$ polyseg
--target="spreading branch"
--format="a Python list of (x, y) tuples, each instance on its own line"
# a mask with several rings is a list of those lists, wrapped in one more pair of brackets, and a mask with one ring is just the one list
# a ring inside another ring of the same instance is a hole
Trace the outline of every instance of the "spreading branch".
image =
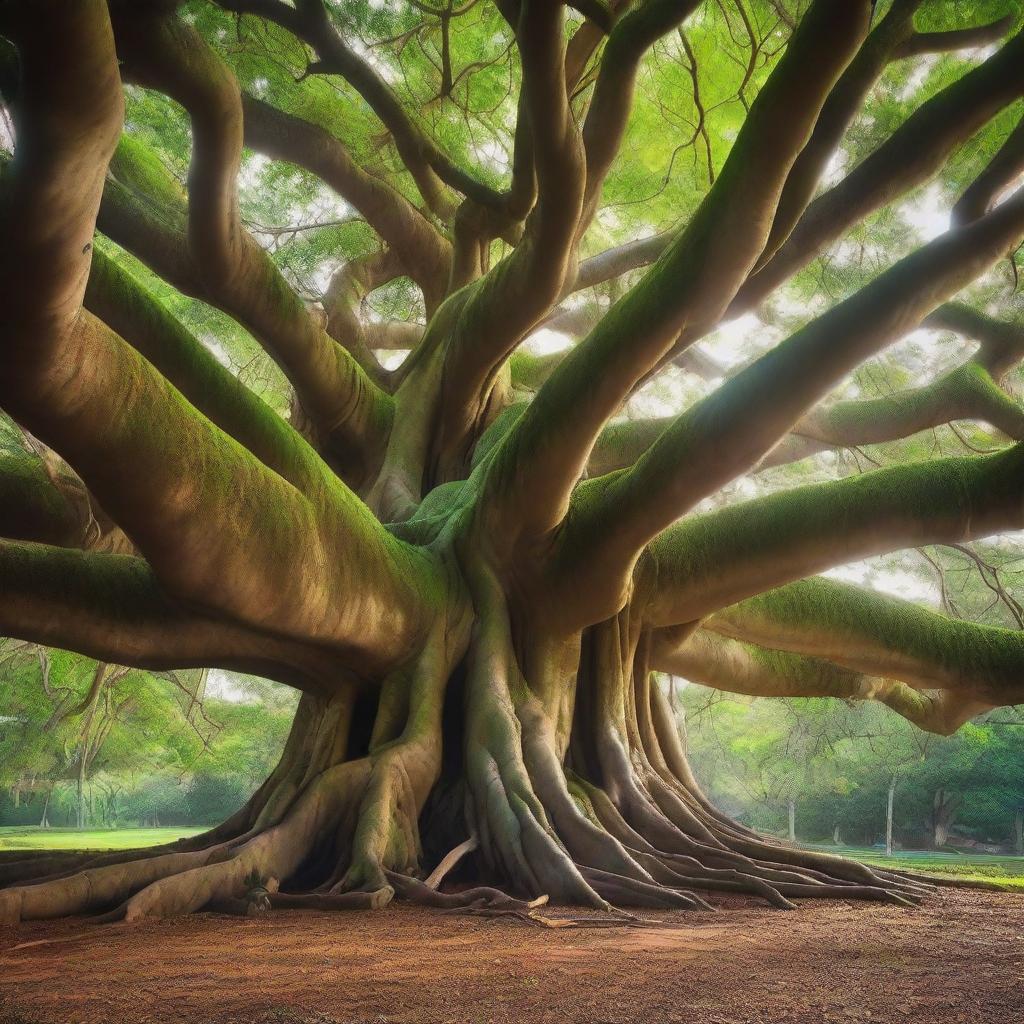
[(597, 285), (621, 276), (629, 271), (650, 265), (665, 251), (679, 233), (677, 229), (671, 229), (641, 239), (624, 243), (582, 261), (572, 287), (573, 292)]
[(102, 533), (95, 521), (88, 492), (74, 473), (59, 473), (35, 453), (13, 451), (0, 454), (0, 537), (28, 541), (35, 541), (63, 547), (92, 548), (102, 539)]
[(158, 671), (196, 667), (214, 667), (260, 674), (303, 690), (328, 693), (337, 685), (338, 660), (305, 644), (294, 644), (204, 615), (167, 597), (147, 563), (137, 557), (92, 553), (0, 539), (0, 632), (5, 636), (51, 646), (69, 648), (96, 660)]
[(841, 182), (811, 202), (785, 242), (763, 266), (740, 289), (730, 307), (729, 316), (737, 316), (759, 305), (772, 291), (822, 252), (831, 242), (867, 216), (936, 174), (954, 150), (1024, 92), (1024, 32), (1019, 32), (994, 55), (934, 96), (920, 107), (872, 153), (856, 166)]
[[(105, 170), (121, 129), (122, 89), (106, 5), (89, 1), (64, 16), (58, 64), (54, 65), (49, 3), (20, 9), (15, 36), (23, 70), (17, 115), (19, 146), (5, 193), (2, 303), (8, 317), (0, 401), (16, 420), (67, 460), (110, 515), (131, 537), (169, 593), (253, 625), (342, 645), (369, 663), (395, 657), (395, 636), (413, 639), (423, 626), (425, 559), (388, 536), (370, 512), (340, 483), (325, 475), (319, 492), (304, 496), (199, 413), (146, 360), (82, 306)], [(357, 569), (341, 552), (356, 549), (377, 565), (375, 595), (356, 585)], [(300, 581), (332, 564), (332, 581), (312, 602)], [(365, 601), (391, 609), (387, 616), (364, 614)], [(137, 467), (147, 465), (146, 487), (138, 488)], [(211, 530), (219, 540), (211, 550)]]
[[(339, 139), (322, 127), (282, 111), (250, 95), (243, 95), (245, 145), (272, 158), (292, 163), (316, 175), (357, 210), (397, 255), (405, 272), (421, 287), (429, 311), (433, 310), (444, 296), (451, 267), (451, 245), (427, 218), (386, 181), (360, 167)], [(333, 335), (344, 344), (345, 336)]]
[[(876, 399), (839, 401), (816, 407), (800, 419), (786, 437), (758, 463), (758, 470), (790, 463), (833, 448), (848, 448), (897, 440), (963, 418), (987, 423), (1016, 440), (1024, 439), (1024, 409), (1002, 386), (1002, 378), (1024, 358), (1024, 329), (1015, 323), (998, 321), (962, 303), (946, 303), (924, 319), (921, 326), (951, 331), (981, 343), (976, 353), (964, 364), (927, 385)], [(596, 476), (631, 467), (674, 422), (674, 416), (616, 422), (603, 429), (588, 464), (589, 475)], [(708, 381), (734, 376), (691, 345), (672, 360), (675, 364)], [(519, 373), (523, 386), (535, 389), (565, 355), (561, 353), (539, 360), (523, 357)]]
[(945, 690), (918, 690), (897, 679), (884, 678), (845, 668), (825, 660), (766, 648), (699, 629), (680, 636), (679, 631), (661, 630), (653, 635), (651, 653), (652, 665), (659, 670), (682, 676), (691, 681), (722, 691), (760, 697), (783, 698), (830, 697), (848, 702), (875, 701), (883, 704), (923, 730), (942, 735), (952, 735), (965, 721), (990, 708), (987, 703)]
[(822, 176), (871, 89), (900, 48), (913, 35), (913, 16), (923, 0), (896, 0), (866, 40), (829, 95), (809, 141), (794, 163), (782, 194), (765, 249), (758, 262), (759, 269), (788, 237), (812, 198)]
[(310, 46), (318, 58), (308, 69), (308, 73), (341, 75), (359, 93), (390, 132), (398, 152), (428, 206), (446, 222), (454, 209), (445, 189), (446, 185), (485, 205), (502, 206), (503, 196), (456, 165), (419, 127), (390, 88), (368, 62), (359, 57), (341, 36), (322, 0), (301, 0), (294, 6), (275, 0), (217, 0), (225, 10), (256, 15), (278, 24)]
[[(988, 268), (1024, 238), (1024, 191), (969, 227), (951, 230), (896, 264), (861, 290), (781, 343), (678, 418), (630, 470), (606, 481), (595, 481), (589, 492), (577, 499), (580, 507), (565, 537), (565, 561), (559, 560), (562, 571), (585, 571), (583, 565), (599, 566), (611, 581), (608, 592), (619, 595), (637, 555), (644, 544), (705, 497), (758, 462), (848, 371), (916, 326), (933, 309)], [(772, 382), (786, 381), (781, 392)]]
[(925, 54), (951, 52), (990, 45), (1004, 36), (1014, 22), (1014, 16), (1010, 14), (982, 25), (952, 30), (931, 32), (915, 32), (899, 45), (896, 56), (901, 59)]
[(583, 209), (578, 232), (581, 236), (596, 212), (602, 185), (622, 142), (632, 105), (637, 75), (642, 57), (658, 39), (683, 23), (698, 5), (699, 0), (650, 0), (624, 14), (616, 23), (610, 34), (602, 57), (593, 95), (583, 127), (583, 139), (586, 162), (586, 182)]
[(959, 543), (1024, 527), (1024, 444), (990, 456), (940, 459), (881, 469), (824, 483), (789, 489), (684, 520), (655, 539), (637, 570), (639, 592), (650, 595), (644, 615), (654, 627), (689, 622), (755, 594), (830, 568), (878, 554), (930, 544)]
[(684, 327), (700, 333), (716, 323), (762, 250), (787, 173), (811, 131), (830, 88), (856, 50), (866, 28), (870, 4), (845, 4), (838, 15), (834, 6), (816, 2), (805, 17), (776, 68), (755, 101), (719, 178), (687, 227), (639, 285), (613, 306), (594, 330), (559, 365), (501, 447), (490, 472), (494, 507), (508, 509), (508, 527), (521, 535), (536, 536), (556, 527), (564, 516), (572, 488), (581, 475), (599, 431), (638, 382), (661, 359)]
[(897, 440), (940, 425), (962, 420), (976, 420), (986, 423), (1016, 440), (1024, 439), (1024, 408), (1001, 388), (984, 368), (972, 360), (928, 385), (879, 399), (836, 402), (814, 410), (800, 419), (788, 436), (761, 461), (759, 469), (790, 463), (831, 448), (848, 448)]
[(995, 381), (999, 381), (1024, 358), (1024, 326), (1011, 320), (998, 320), (964, 303), (952, 302), (941, 305), (925, 319), (924, 325), (930, 328), (951, 330), (965, 338), (979, 342), (979, 348), (972, 361), (987, 371)]
[(194, 407), (258, 458), (262, 463), (305, 493), (315, 493), (327, 467), (302, 437), (237, 378), (154, 297), (133, 276), (100, 250), (95, 250), (83, 304), (146, 358)]
[(343, 347), (329, 337), (237, 217), (237, 179), (242, 142), (242, 108), (237, 84), (232, 74), (190, 25), (148, 12), (122, 14), (118, 42), (128, 75), (145, 85), (160, 88), (181, 102), (193, 120), (193, 148), (187, 205), (159, 161), (134, 140), (121, 142), (112, 165), (113, 177), (105, 189), (98, 226), (184, 293), (202, 298), (224, 310), (249, 329), (286, 373), (312, 426), (319, 446), (347, 479), (358, 484), (376, 464), (385, 442), (391, 413), (389, 397), (377, 388)]
[(412, 343), (399, 346), (398, 341), (418, 341), (423, 329), (414, 324), (395, 324), (389, 333), (385, 325), (372, 325), (365, 322), (360, 315), (361, 302), (370, 292), (403, 274), (403, 266), (395, 249), (382, 249), (348, 261), (333, 274), (323, 298), (323, 304), (327, 319), (327, 331), (330, 336), (341, 341), (367, 374), (379, 385), (389, 389), (393, 375), (384, 370), (373, 353), (374, 348), (412, 347)]
[(768, 647), (825, 659), (854, 671), (900, 680), (919, 690), (941, 689), (994, 706), (1012, 705), (1024, 701), (1024, 633), (950, 618), (910, 603), (821, 577), (795, 583), (748, 600), (710, 617), (705, 627), (723, 635)]
[(966, 224), (986, 214), (999, 199), (1024, 173), (1024, 120), (1023, 118), (995, 155), (965, 190), (951, 211), (951, 222), (955, 224)]
[(533, 1), (522, 4), (517, 36), (523, 67), (524, 112), (529, 120), (539, 199), (528, 220), (524, 236), (512, 253), (472, 286), (444, 352), (443, 382), (438, 403), (439, 420), (437, 446), (442, 452), (465, 445), (472, 428), (487, 407), (495, 374), (512, 350), (557, 300), (568, 271), (584, 193), (583, 157), (566, 90), (561, 5)]
[[(922, 53), (932, 50), (956, 50), (998, 42), (1012, 24), (1012, 18), (1003, 18), (982, 26), (948, 32), (918, 34), (913, 32), (913, 16), (922, 0), (901, 0), (893, 5), (866, 40), (831, 92), (811, 136), (791, 169), (776, 213), (770, 235), (755, 270), (759, 270), (787, 239), (812, 199), (823, 173), (874, 84), (891, 61), (907, 56), (902, 50), (912, 40)], [(604, 282), (655, 262), (680, 230), (676, 227), (638, 241), (627, 242), (584, 260), (567, 294)], [(1005, 156), (1001, 154), (976, 185), (980, 193), (1001, 188), (1012, 178), (1012, 167), (1019, 164), (1020, 144), (1007, 143)], [(905, 154), (916, 151), (916, 144), (910, 140), (890, 162), (906, 167)], [(931, 127), (944, 119), (943, 112), (937, 111), (920, 130), (923, 135), (931, 135)], [(735, 312), (754, 306), (770, 288), (748, 303), (740, 294)], [(928, 165), (927, 177), (942, 165), (948, 150)], [(833, 239), (858, 218), (854, 216), (827, 235)], [(836, 196), (835, 208), (843, 208), (847, 198)], [(975, 218), (987, 211), (972, 203)], [(915, 132), (916, 126), (910, 120), (905, 133)], [(819, 251), (808, 245), (809, 260)], [(907, 189), (923, 179), (916, 174)], [(878, 206), (890, 201), (891, 196), (876, 202)], [(974, 130), (970, 128), (960, 138), (965, 138)]]

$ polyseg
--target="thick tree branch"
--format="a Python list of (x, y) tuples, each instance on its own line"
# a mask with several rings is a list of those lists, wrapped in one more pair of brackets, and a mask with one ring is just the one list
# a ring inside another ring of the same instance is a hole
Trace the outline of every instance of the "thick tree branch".
[(652, 635), (651, 661), (654, 668), (684, 677), (693, 682), (731, 693), (774, 698), (829, 697), (847, 701), (875, 701), (883, 704), (924, 730), (941, 735), (951, 735), (967, 720), (990, 708), (990, 704), (944, 690), (917, 690), (898, 680), (865, 674), (820, 659), (769, 649), (699, 629), (691, 631), (661, 630)]
[(832, 447), (847, 447), (895, 440), (958, 419), (981, 420), (1019, 441), (1024, 435), (1024, 409), (1000, 387), (1000, 379), (1024, 357), (1024, 330), (1017, 324), (997, 321), (961, 303), (947, 303), (923, 320), (924, 327), (948, 329), (981, 343), (976, 354), (964, 365), (931, 384), (876, 400), (838, 402), (813, 411), (796, 423), (793, 432), (762, 460), (760, 469), (799, 460)]
[[(903, 56), (902, 47), (912, 36), (913, 15), (923, 0), (898, 0), (871, 33), (831, 92), (810, 139), (793, 165), (780, 201), (768, 242), (755, 270), (760, 268), (783, 244), (809, 203), (826, 167), (873, 85), (891, 61)], [(679, 233), (676, 227), (644, 239), (628, 242), (591, 257), (580, 264), (578, 275), (568, 293), (584, 289), (653, 263)], [(984, 26), (946, 33), (925, 34), (924, 38), (933, 38), (954, 50), (998, 41), (1012, 24), (1012, 19), (1003, 18)], [(992, 175), (1000, 178), (1000, 189), (1010, 178), (1011, 152), (994, 160)], [(1013, 153), (1019, 153), (1020, 145), (1007, 147)], [(979, 179), (978, 189), (990, 188)], [(987, 210), (982, 209), (973, 216), (978, 217)]]
[(1023, 118), (985, 168), (965, 190), (951, 211), (951, 223), (956, 224), (965, 224), (977, 219), (987, 213), (1005, 191), (1011, 188), (1024, 174), (1024, 120)]
[(100, 251), (95, 250), (84, 300), (85, 306), (137, 350), (206, 417), (249, 450), (258, 460), (305, 493), (316, 493), (329, 470), (304, 439), (215, 358), (164, 306), (128, 273)]
[(216, 667), (257, 673), (301, 689), (330, 693), (338, 683), (337, 660), (314, 648), (251, 632), (218, 618), (209, 618), (166, 597), (146, 562), (131, 556), (90, 553), (0, 539), (0, 632), (5, 636), (72, 650), (97, 660), (152, 670)]
[(599, 565), (610, 576), (612, 593), (618, 593), (641, 546), (705, 497), (758, 462), (792, 428), (796, 421), (857, 364), (917, 326), (928, 312), (983, 272), (1024, 238), (1024, 191), (973, 225), (947, 232), (902, 261), (727, 381), (718, 390), (682, 415), (629, 471), (592, 487), (600, 494), (582, 496), (564, 545), (569, 564)]
[(916, 605), (822, 577), (794, 583), (726, 609), (707, 620), (706, 627), (723, 635), (768, 647), (826, 659), (851, 670), (885, 678), (899, 679), (918, 690), (939, 689), (995, 707), (1024, 702), (1024, 633), (948, 618)]
[[(355, 664), (388, 663), (396, 652), (396, 636), (414, 644), (427, 612), (424, 593), (431, 570), (426, 559), (388, 537), (366, 507), (327, 472), (316, 491), (303, 495), (259, 462), (250, 453), (199, 414), (143, 358), (84, 310), (71, 331), (44, 340), (34, 334), (31, 366), (20, 365), (0, 386), (0, 399), (13, 415), (68, 460), (116, 522), (125, 529), (170, 593), (257, 626), (304, 639), (315, 638), (349, 649)], [(312, 595), (303, 581), (321, 576), (329, 565), (328, 581)], [(376, 583), (368, 589), (362, 574), (369, 572)], [(145, 487), (139, 487), (138, 473), (145, 466)], [(358, 566), (345, 552), (360, 551)]]
[(755, 594), (851, 561), (890, 551), (931, 544), (958, 543), (1024, 527), (1024, 445), (991, 456), (941, 459), (881, 469), (836, 481), (791, 489), (686, 519), (654, 539), (637, 571), (640, 591), (651, 593), (644, 614), (653, 627), (688, 622)]
[(309, 68), (313, 73), (340, 74), (355, 88), (391, 133), (399, 154), (412, 176), (426, 204), (446, 222), (454, 211), (444, 189), (445, 184), (485, 205), (502, 206), (504, 197), (457, 166), (418, 126), (389, 87), (373, 68), (350, 48), (334, 25), (322, 0), (300, 0), (294, 7), (277, 0), (218, 0), (221, 6), (230, 11), (254, 14), (277, 23), (309, 45), (318, 56), (317, 62)]
[[(444, 296), (451, 268), (451, 245), (431, 223), (395, 189), (380, 178), (365, 171), (354, 161), (343, 144), (324, 128), (296, 117), (248, 95), (243, 96), (245, 144), (264, 155), (298, 165), (318, 176), (358, 211), (397, 255), (405, 271), (422, 289), (428, 310), (432, 311)], [(346, 338), (334, 336), (344, 344)]]
[(570, 291), (575, 292), (619, 277), (631, 270), (650, 265), (664, 252), (678, 235), (680, 230), (673, 228), (635, 241), (631, 241), (604, 251), (581, 262)]
[(437, 449), (444, 454), (459, 448), (455, 458), (462, 459), (474, 427), (489, 404), (491, 383), (512, 350), (557, 300), (569, 268), (581, 207), (584, 183), (582, 151), (565, 88), (563, 21), (562, 5), (529, 0), (522, 5), (517, 37), (522, 60), (525, 108), (531, 127), (533, 160), (540, 197), (528, 221), (523, 239), (511, 254), (471, 287), (454, 330), (445, 348), (442, 387), (438, 405)]
[[(592, 20), (588, 20), (581, 25), (574, 34), (567, 45), (566, 54), (566, 80), (567, 88), (571, 94), (582, 81), (592, 57), (608, 34), (608, 29)], [(632, 0), (610, 0), (607, 4), (611, 25), (631, 6)]]
[(981, 421), (1017, 440), (1024, 439), (1024, 408), (997, 385), (986, 371), (974, 362), (969, 362), (928, 385), (879, 399), (837, 402), (815, 410), (800, 419), (788, 436), (759, 463), (759, 468), (767, 468), (799, 460), (828, 449), (882, 443), (904, 438), (939, 425), (965, 419)]
[(729, 316), (737, 316), (757, 306), (770, 292), (817, 256), (829, 243), (865, 217), (913, 187), (926, 181), (942, 167), (951, 152), (1024, 92), (1024, 32), (1020, 32), (995, 54), (922, 105), (880, 146), (838, 184), (811, 203), (783, 245), (739, 290), (729, 309)]
[[(597, 301), (588, 301), (578, 305), (556, 308), (537, 326), (537, 330), (550, 330), (578, 338), (586, 335), (595, 327), (606, 311)], [(521, 347), (514, 355), (522, 351)]]
[(642, 58), (655, 41), (681, 24), (699, 4), (699, 0), (649, 0), (629, 11), (617, 21), (609, 36), (602, 58), (593, 96), (582, 128), (586, 163), (586, 182), (583, 209), (577, 234), (582, 235), (596, 212), (602, 185), (620, 147), (632, 108), (636, 78)]
[(0, 537), (84, 549), (93, 547), (102, 534), (93, 517), (88, 493), (78, 478), (70, 473), (59, 475), (38, 456), (28, 453), (7, 452), (0, 455)]
[(674, 416), (644, 419), (629, 419), (609, 424), (600, 434), (591, 453), (587, 468), (588, 476), (598, 477), (633, 465), (674, 421)]
[[(209, 225), (201, 227), (199, 237), (192, 238), (189, 205), (157, 158), (129, 136), (118, 147), (99, 213), (99, 228), (184, 293), (205, 300), (228, 313), (253, 334), (281, 367), (293, 385), (302, 408), (313, 424), (317, 445), (346, 479), (358, 485), (378, 463), (390, 424), (391, 406), (389, 397), (374, 385), (355, 360), (319, 326), (258, 243), (237, 223), (228, 233), (235, 241), (224, 240), (198, 261), (194, 256)], [(233, 262), (216, 273), (205, 273), (202, 268), (217, 252), (233, 254)], [(235, 178), (225, 172), (222, 181), (235, 192)]]
[(986, 370), (998, 382), (1024, 358), (1024, 326), (1013, 321), (997, 320), (963, 303), (951, 302), (941, 305), (924, 320), (924, 325), (933, 329), (944, 329), (956, 332), (963, 337), (979, 342), (979, 348), (972, 361)]
[(818, 183), (870, 90), (891, 61), (916, 54), (940, 50), (951, 51), (999, 41), (1013, 24), (1013, 18), (1009, 16), (979, 27), (940, 33), (914, 33), (913, 17), (923, 0), (897, 0), (870, 35), (832, 92), (809, 142), (795, 163), (786, 185), (765, 251), (756, 269), (760, 269), (787, 239), (811, 200)]
[[(1015, 325), (999, 323), (965, 306), (950, 303), (942, 307), (922, 322), (928, 327), (945, 327), (975, 338), (979, 329), (989, 338), (969, 361), (928, 385), (876, 399), (840, 401), (818, 407), (800, 419), (789, 434), (757, 464), (759, 470), (798, 461), (826, 450), (889, 442), (956, 420), (974, 420), (986, 423), (1014, 439), (1024, 439), (1024, 408), (999, 385), (999, 378), (1024, 357), (1024, 331)], [(674, 422), (674, 416), (617, 422), (602, 430), (587, 466), (592, 477), (631, 467)], [(722, 368), (692, 347), (681, 352), (672, 362), (705, 379), (719, 379), (727, 375)], [(518, 372), (534, 388), (554, 368), (539, 362), (526, 362)]]
[(1014, 23), (1014, 16), (1010, 14), (982, 25), (953, 30), (932, 32), (915, 32), (898, 47), (896, 57), (903, 58), (932, 53), (951, 52), (990, 45), (1002, 38)]
[(605, 0), (565, 0), (567, 6), (576, 10), (599, 28), (605, 34), (611, 30), (614, 18), (611, 4)]
[(873, 86), (901, 46), (913, 34), (913, 16), (923, 0), (896, 0), (862, 46), (829, 95), (809, 141), (794, 163), (782, 194), (765, 249), (757, 264), (756, 271), (776, 252), (790, 234), (814, 195), (818, 183)]
[[(16, 110), (19, 143), (0, 206), (5, 242), (0, 258), (0, 281), (4, 287), (5, 339), (9, 354), (3, 365), (3, 385), (18, 369), (14, 354), (36, 332), (44, 335), (69, 331), (76, 320), (90, 265), (96, 205), (103, 186), (103, 177), (121, 125), (123, 99), (106, 5), (100, 0), (86, 0), (78, 4), (49, 0), (35, 4), (7, 4), (5, 27), (19, 50), (21, 82)], [(46, 16), (62, 20), (62, 32), (54, 36)]]
[(392, 351), (413, 350), (421, 342), (425, 330), (422, 324), (410, 321), (396, 320), (392, 321), (371, 321), (363, 324), (363, 331), (368, 347), (375, 350)]
[(512, 391), (521, 391), (536, 392), (548, 378), (567, 353), (563, 350), (538, 356), (519, 348), (510, 358), (509, 365)]
[(571, 490), (583, 471), (598, 433), (636, 384), (662, 357), (685, 326), (701, 333), (716, 322), (762, 250), (787, 173), (811, 131), (830, 88), (855, 51), (866, 27), (870, 4), (844, 4), (840, 10), (820, 2), (813, 5), (753, 106), (720, 176), (692, 220), (641, 283), (611, 308), (593, 332), (564, 359), (499, 450), (489, 480), (494, 507), (507, 509), (508, 529), (533, 536), (554, 528), (563, 518)]
[[(304, 497), (201, 415), (140, 355), (82, 307), (105, 165), (121, 128), (122, 94), (106, 5), (97, 0), (76, 4), (71, 14), (65, 0), (19, 6), (15, 37), (23, 71), (17, 114), (18, 144), (3, 207), (2, 302), (6, 317), (0, 403), (25, 427), (64, 457), (146, 557), (168, 592), (255, 625), (340, 647), (365, 665), (388, 663), (396, 656), (396, 636), (412, 645), (424, 625), (431, 568), (425, 558), (391, 538), (353, 495), (327, 474), (319, 492)], [(303, 581), (321, 576), (328, 565), (330, 582), (311, 595)], [(355, 584), (359, 571), (370, 571), (376, 582), (371, 590)], [(50, 27), (58, 14), (64, 28), (56, 45)], [(348, 553), (361, 550), (359, 570)], [(145, 486), (138, 486), (141, 466), (146, 466)]]
[(190, 255), (200, 276), (223, 286), (230, 283), (244, 254), (244, 231), (238, 213), (237, 181), (243, 145), (243, 121), (239, 87), (231, 70), (217, 58), (198, 32), (173, 17), (167, 17), (158, 6), (143, 2), (136, 11), (118, 7), (114, 23), (124, 79), (162, 91), (181, 104), (188, 113), (192, 130), (192, 149), (188, 177), (188, 240)]
[[(378, 384), (387, 387), (393, 375), (384, 370), (372, 352), (373, 348), (389, 347), (387, 333), (382, 330), (377, 332), (384, 344), (375, 344), (374, 334), (359, 316), (359, 306), (364, 297), (382, 285), (404, 274), (404, 269), (396, 249), (384, 249), (351, 260), (341, 266), (333, 275), (323, 298), (324, 309), (327, 315), (327, 333), (342, 343), (367, 374)], [(422, 336), (422, 329), (414, 325), (407, 325), (417, 329)]]

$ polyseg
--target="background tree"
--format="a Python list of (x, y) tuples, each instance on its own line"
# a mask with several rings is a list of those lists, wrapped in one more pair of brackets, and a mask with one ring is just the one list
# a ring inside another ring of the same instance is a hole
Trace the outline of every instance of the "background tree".
[[(789, 760), (795, 735), (801, 743), (814, 734), (820, 741), (798, 765), (807, 780), (800, 795), (800, 838), (809, 842), (882, 847), (891, 855), (894, 843), (908, 849), (998, 847), (1009, 853), (1017, 850), (1017, 817), (1021, 749), (1019, 709), (989, 713), (947, 737), (928, 734), (873, 705), (800, 698), (785, 702), (721, 694), (691, 685), (679, 693), (688, 723), (687, 752), (712, 801), (751, 826), (781, 836), (787, 832), (786, 808), (779, 789), (763, 785), (764, 780), (784, 779), (797, 767)], [(945, 835), (935, 841), (936, 793), (943, 794)]]
[[(120, 713), (98, 712), (92, 725), (102, 725), (102, 742), (91, 739), (89, 768), (80, 793), (78, 788), (79, 752), (85, 734), (96, 735), (84, 711), (71, 715), (75, 707), (88, 706), (97, 664), (74, 655), (9, 641), (3, 667), (8, 684), (0, 695), (0, 825), (39, 825), (44, 818), (52, 826), (75, 825), (83, 804), (91, 826), (110, 828), (212, 824), (240, 809), (278, 761), (295, 711), (294, 691), (260, 679), (237, 674), (218, 675), (208, 687), (205, 672), (159, 673), (122, 669), (109, 700)], [(44, 663), (48, 671), (44, 681), (39, 668)], [(117, 670), (108, 667), (107, 679)]]
[[(808, 895), (911, 901), (926, 892), (920, 881), (768, 842), (716, 811), (693, 781), (654, 669), (743, 693), (878, 700), (922, 727), (946, 733), (982, 710), (1021, 701), (1021, 632), (942, 615), (817, 573), (881, 552), (1000, 536), (1021, 527), (1022, 420), (1006, 382), (1023, 353), (1010, 299), (1024, 227), (1024, 191), (1003, 197), (1020, 170), (1024, 40), (1017, 7), (918, 0), (718, 4), (668, 0), (577, 4), (508, 0), (452, 8), (269, 0), (202, 3), (4, 0), (0, 17), (12, 157), (3, 183), (1, 403), (18, 430), (0, 479), (0, 632), (135, 668), (236, 668), (287, 683), (303, 693), (281, 763), (245, 807), (206, 835), (143, 854), (7, 866), (0, 916), (17, 919), (110, 909), (126, 917), (184, 912), (242, 894), (253, 872), (285, 883), (277, 905), (380, 906), (395, 894), (449, 903), (414, 877), (458, 843), (480, 879), (565, 902), (695, 907), (709, 890), (750, 891), (783, 908)], [(928, 381), (867, 400), (848, 395), (850, 374), (926, 322), (957, 355)], [(819, 454), (908, 439), (908, 450), (868, 473), (797, 479), (751, 491), (743, 481)], [(761, 310), (763, 348), (751, 362), (724, 366), (700, 347), (720, 326)], [(931, 181), (954, 218), (946, 231), (911, 232), (892, 204)], [(987, 423), (991, 445), (965, 432), (954, 453), (921, 446), (919, 434), (962, 419)], [(692, 400), (647, 416), (660, 377), (681, 371), (702, 380)], [(552, 323), (583, 330), (579, 342), (543, 359), (527, 340)], [(617, 210), (641, 203), (651, 236)], [(803, 269), (834, 244), (824, 268)]]
[(74, 824), (82, 830), (95, 818), (94, 788), (100, 791), (100, 818), (108, 825), (116, 815), (113, 803), (125, 788), (124, 778), (170, 758), (180, 765), (196, 758), (218, 730), (203, 714), (204, 671), (164, 673), (160, 675), (95, 662), (21, 642), (7, 640), (1, 651), (7, 684), (0, 706), (0, 784), (12, 794), (15, 810), (24, 794), (43, 793), (39, 822), (47, 824), (54, 787), (65, 781), (74, 786)]

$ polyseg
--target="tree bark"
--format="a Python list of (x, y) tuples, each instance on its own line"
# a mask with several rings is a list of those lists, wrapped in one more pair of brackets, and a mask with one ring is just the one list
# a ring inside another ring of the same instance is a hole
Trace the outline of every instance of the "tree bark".
[(949, 832), (961, 801), (960, 796), (941, 787), (935, 791), (933, 803), (933, 848), (940, 849), (948, 845)]
[(896, 778), (895, 774), (889, 782), (889, 792), (886, 799), (886, 856), (890, 858), (893, 854), (893, 802), (896, 796)]

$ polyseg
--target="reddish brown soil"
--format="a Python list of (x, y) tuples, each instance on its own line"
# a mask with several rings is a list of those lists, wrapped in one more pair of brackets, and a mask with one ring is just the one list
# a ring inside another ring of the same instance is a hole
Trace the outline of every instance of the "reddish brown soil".
[(341, 914), (278, 912), (260, 920), (202, 915), (135, 925), (87, 926), (80, 922), (34, 924), (0, 933), (0, 1023), (83, 1022), (90, 1024), (208, 1024), (290, 1022), (365, 1024), (529, 1022), (699, 1022), (703, 1024), (812, 1024), (855, 1021), (995, 1024), (1024, 1021), (1024, 896), (949, 891), (912, 910), (836, 902), (804, 905), (794, 914), (734, 904), (718, 912), (658, 914), (659, 925), (645, 928), (545, 930), (506, 920), (488, 921), (405, 907)]

